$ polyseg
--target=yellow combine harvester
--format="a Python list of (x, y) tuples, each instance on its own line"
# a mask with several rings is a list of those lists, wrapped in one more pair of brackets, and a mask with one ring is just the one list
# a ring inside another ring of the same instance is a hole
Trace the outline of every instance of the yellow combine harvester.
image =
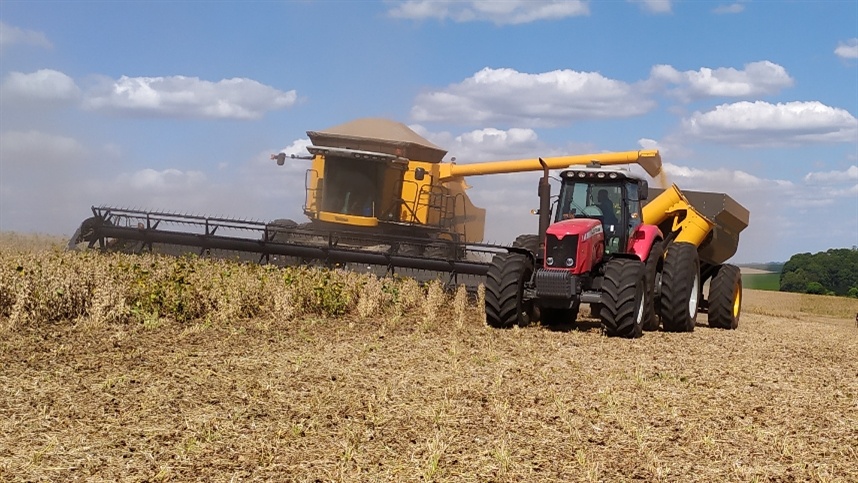
[[(462, 252), (454, 249), (464, 243), (481, 243), (484, 236), (485, 210), (473, 205), (467, 193), (466, 177), (543, 170), (539, 158), (462, 164), (441, 161), (447, 152), (423, 138), (403, 124), (385, 119), (360, 119), (322, 131), (308, 131), (312, 164), (307, 171), (304, 211), (310, 222), (300, 228), (323, 233), (349, 231), (412, 238), (401, 245), (403, 251), (412, 255), (426, 254), (431, 257), (461, 257)], [(553, 157), (541, 160), (553, 170), (595, 162), (605, 165), (639, 163), (652, 177), (660, 171), (661, 161), (657, 151), (630, 151)], [(277, 226), (285, 229), (284, 234), (299, 225), (291, 220), (278, 220)], [(282, 166), (286, 161), (286, 154), (271, 156)]]

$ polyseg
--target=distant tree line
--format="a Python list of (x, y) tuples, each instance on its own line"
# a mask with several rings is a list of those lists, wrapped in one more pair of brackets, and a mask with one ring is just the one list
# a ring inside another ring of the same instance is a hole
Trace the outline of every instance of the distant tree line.
[(846, 296), (858, 298), (858, 249), (832, 249), (814, 254), (804, 253), (794, 255), (784, 264), (780, 277), (780, 291)]

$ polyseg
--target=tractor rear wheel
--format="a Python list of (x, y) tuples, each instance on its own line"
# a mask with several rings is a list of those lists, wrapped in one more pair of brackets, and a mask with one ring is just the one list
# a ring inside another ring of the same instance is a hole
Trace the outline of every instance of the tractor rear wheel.
[(709, 326), (714, 328), (729, 329), (734, 329), (738, 327), (741, 309), (742, 293), (742, 282), (740, 268), (733, 265), (725, 264), (720, 266), (710, 282), (708, 318)]
[(602, 284), (602, 302), (599, 314), (602, 324), (607, 335), (629, 338), (636, 338), (642, 335), (646, 301), (649, 295), (646, 289), (645, 270), (644, 263), (636, 259), (615, 258), (609, 261), (605, 268), (605, 275)]
[(700, 280), (699, 259), (696, 246), (690, 243), (680, 242), (672, 242), (667, 248), (663, 264), (661, 283), (661, 293), (659, 301), (659, 313), (665, 331), (676, 332), (690, 332), (694, 330), (698, 311), (700, 292)]
[(528, 256), (517, 253), (503, 253), (494, 256), (487, 272), (485, 286), (485, 302), (486, 320), (489, 326), (500, 328), (508, 328), (514, 325), (525, 326), (530, 323), (531, 314), (533, 310), (532, 301), (524, 301), (524, 286), (530, 280), (533, 273), (533, 264)]
[(659, 273), (661, 272), (663, 265), (664, 246), (662, 240), (656, 240), (653, 244), (651, 248), (645, 264), (646, 282), (646, 289), (647, 295), (645, 307), (643, 329), (649, 331), (653, 331), (658, 330), (660, 323), (655, 307)]

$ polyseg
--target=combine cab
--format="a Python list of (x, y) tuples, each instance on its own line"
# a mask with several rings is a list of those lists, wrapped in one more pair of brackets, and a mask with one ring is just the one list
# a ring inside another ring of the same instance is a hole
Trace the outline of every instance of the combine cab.
[[(547, 166), (540, 186), (541, 212), (540, 235), (521, 235), (510, 252), (496, 255), (491, 262), (486, 279), (486, 322), (495, 327), (523, 326), (536, 319), (549, 323), (575, 323), (581, 303), (588, 303), (608, 335), (632, 338), (641, 336), (644, 330), (693, 331), (699, 310), (709, 310), (709, 326), (730, 329), (737, 328), (741, 309), (741, 279), (738, 267), (723, 263), (735, 253), (739, 234), (748, 224), (749, 212), (724, 193), (689, 192), (687, 197), (674, 185), (649, 201), (648, 181), (625, 171), (593, 166), (566, 171), (561, 174), (562, 183), (552, 225), (550, 218), (550, 191)], [(708, 300), (703, 298), (702, 286), (711, 278)]]

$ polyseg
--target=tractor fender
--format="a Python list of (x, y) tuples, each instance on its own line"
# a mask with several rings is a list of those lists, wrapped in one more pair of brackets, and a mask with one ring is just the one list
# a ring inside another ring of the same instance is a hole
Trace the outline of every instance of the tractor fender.
[(628, 253), (636, 255), (641, 261), (646, 262), (653, 244), (658, 240), (664, 239), (661, 231), (656, 225), (638, 225), (633, 231), (629, 239)]

